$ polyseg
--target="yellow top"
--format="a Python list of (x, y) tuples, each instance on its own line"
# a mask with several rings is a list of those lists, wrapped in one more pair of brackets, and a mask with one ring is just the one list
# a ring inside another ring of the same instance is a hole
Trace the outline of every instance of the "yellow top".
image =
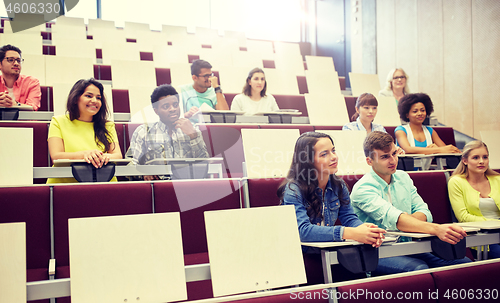
[[(76, 119), (72, 121), (69, 119), (69, 115), (53, 116), (50, 124), (48, 138), (55, 137), (63, 139), (65, 152), (76, 152), (86, 150), (92, 150), (97, 149), (104, 152), (104, 145), (98, 145), (95, 140), (95, 135), (93, 126), (93, 122), (85, 122)], [(109, 133), (111, 141), (118, 145), (118, 140), (114, 122), (107, 122), (106, 127)], [(73, 178), (49, 178), (46, 183), (73, 183), (78, 182)], [(116, 176), (110, 181), (117, 181)]]
[[(479, 206), (479, 201), (480, 195), (479, 191), (475, 190), (463, 176), (454, 176), (449, 179), (448, 186), (449, 198), (455, 215), (459, 222), (472, 222), (489, 220), (482, 215)], [(490, 184), (491, 190), (489, 197), (493, 198), (493, 199), (500, 210), (500, 175), (496, 175), (492, 176), (486, 176)]]

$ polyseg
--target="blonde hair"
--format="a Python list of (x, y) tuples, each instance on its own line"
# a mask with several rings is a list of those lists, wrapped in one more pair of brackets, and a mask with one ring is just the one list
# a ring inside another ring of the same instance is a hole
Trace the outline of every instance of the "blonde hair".
[[(483, 142), (479, 140), (475, 140), (470, 142), (465, 145), (463, 149), (462, 158), (460, 162), (453, 172), (452, 176), (458, 175), (463, 177), (468, 178), (469, 174), (467, 166), (463, 163), (463, 159), (467, 159), (472, 151), (472, 150), (483, 147), (485, 148), (489, 156), (489, 153), (487, 145)], [(492, 175), (496, 175), (500, 174), (496, 172), (489, 167), (488, 168), (485, 173), (485, 176)]]
[(392, 92), (393, 91), (392, 84), (394, 73), (398, 70), (402, 71), (404, 75), (406, 78), (406, 83), (404, 89), (404, 91), (405, 95), (410, 93), (409, 87), (408, 85), (409, 81), (409, 77), (407, 73), (401, 68), (396, 68), (389, 71), (386, 81), (386, 86), (384, 89), (384, 90)]

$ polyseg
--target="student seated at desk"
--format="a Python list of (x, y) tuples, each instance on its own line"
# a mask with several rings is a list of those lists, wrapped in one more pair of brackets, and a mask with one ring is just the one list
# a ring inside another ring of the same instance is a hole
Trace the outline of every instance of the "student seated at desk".
[[(335, 175), (338, 170), (338, 160), (332, 138), (327, 134), (315, 132), (302, 133), (296, 143), (292, 163), (286, 178), (279, 187), (277, 193), (283, 205), (294, 205), (295, 207), (300, 238), (302, 242), (321, 242), (342, 241), (350, 239), (377, 247), (382, 244), (384, 230), (371, 223), (364, 224), (354, 213), (350, 202), (348, 189), (343, 180)], [(311, 248), (303, 247), (304, 252), (318, 252)], [(335, 226), (336, 218), (340, 219), (341, 225)]]
[(267, 83), (264, 72), (261, 68), (254, 68), (249, 73), (243, 88), (243, 93), (236, 95), (233, 100), (231, 106), (231, 110), (236, 111), (242, 111), (246, 113), (243, 115), (253, 115), (259, 112), (271, 112), (278, 111), (279, 108), (274, 97), (270, 94), (266, 94), (267, 87)]
[[(110, 159), (121, 159), (122, 157), (120, 148), (114, 123), (107, 120), (108, 110), (103, 85), (95, 79), (92, 78), (87, 80), (81, 79), (75, 83), (69, 94), (67, 102), (67, 114), (59, 116), (53, 117), (49, 127), (48, 142), (49, 152), (52, 160), (63, 159), (82, 159), (96, 167), (100, 168), (108, 163)], [(67, 183), (76, 182), (75, 178), (49, 178), (46, 183)], [(110, 181), (117, 181), (115, 177)]]
[(433, 111), (433, 104), (428, 94), (418, 93), (406, 95), (399, 101), (398, 110), (400, 117), (403, 121), (410, 122), (406, 125), (397, 126), (395, 130), (396, 144), (402, 148), (408, 154), (426, 154), (449, 153), (460, 153), (459, 149), (452, 145), (446, 145), (435, 131), (431, 127), (422, 125), (424, 121)]
[[(448, 182), (448, 189), (450, 201), (454, 212), (459, 222), (475, 222), (500, 219), (500, 175), (489, 167), (489, 153), (486, 144), (481, 141), (470, 141), (464, 148), (461, 162), (459, 163)], [(493, 244), (489, 246), (488, 258), (500, 258), (500, 244)], [(473, 254), (478, 252), (473, 248)]]
[[(206, 145), (198, 126), (193, 125), (190, 120), (180, 116), (180, 111), (178, 94), (173, 86), (165, 84), (155, 88), (151, 96), (151, 100), (154, 111), (159, 117), (159, 122), (139, 126), (133, 133), (129, 149), (126, 154), (126, 158), (133, 158), (133, 164), (139, 164), (143, 165), (150, 161), (155, 159), (176, 158), (208, 158), (209, 156)], [(144, 180), (148, 181), (160, 179), (164, 179), (164, 176), (144, 176)]]
[(200, 106), (204, 103), (216, 110), (229, 110), (225, 97), (220, 86), (219, 87), (218, 79), (212, 72), (212, 65), (207, 61), (198, 59), (194, 61), (191, 66), (191, 71), (193, 82), (193, 84), (188, 84), (180, 86), (180, 93), (182, 97), (183, 109), (185, 112), (185, 117), (196, 123), (198, 119), (195, 114), (199, 111)]
[[(450, 244), (455, 244), (467, 236), (462, 227), (452, 224), (432, 224), (432, 216), (426, 204), (419, 195), (410, 177), (406, 172), (396, 170), (398, 161), (397, 149), (391, 136), (383, 132), (376, 131), (369, 134), (366, 138), (363, 145), (367, 163), (371, 166), (372, 170), (366, 174), (354, 185), (351, 196), (354, 211), (363, 222), (375, 224), (387, 230), (396, 230), (431, 234)], [(448, 261), (435, 256), (430, 253), (421, 253), (409, 256), (402, 256), (379, 259), (379, 264), (374, 274), (388, 274), (418, 270), (441, 266), (470, 262), (468, 258)]]
[(394, 97), (397, 105), (402, 97), (410, 93), (408, 84), (409, 80), (409, 76), (406, 73), (402, 68), (398, 68), (391, 70), (388, 74), (385, 88), (379, 91), (379, 96), (386, 97)]
[(366, 131), (368, 135), (371, 131), (381, 131), (386, 132), (385, 128), (379, 124), (373, 123), (377, 113), (378, 102), (374, 95), (370, 93), (364, 93), (359, 96), (356, 101), (355, 107), (357, 112), (352, 116), (351, 120), (356, 120), (343, 126), (342, 130), (349, 130)]
[(1, 73), (0, 78), (0, 107), (10, 107), (22, 104), (30, 105), (35, 112), (40, 108), (41, 90), (39, 80), (31, 76), (23, 75), (21, 73), (22, 67), (24, 60), (21, 56), (21, 51), (18, 47), (7, 44), (0, 48), (0, 69)]

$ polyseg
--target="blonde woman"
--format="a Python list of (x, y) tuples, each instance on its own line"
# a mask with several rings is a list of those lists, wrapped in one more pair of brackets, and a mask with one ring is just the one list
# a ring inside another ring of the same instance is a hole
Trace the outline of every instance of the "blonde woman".
[(408, 85), (409, 77), (402, 68), (397, 68), (392, 70), (388, 74), (385, 88), (379, 91), (379, 96), (388, 97), (395, 97), (397, 104), (401, 98), (406, 95), (410, 93)]
[[(481, 141), (472, 141), (465, 145), (463, 150), (462, 159), (450, 178), (448, 185), (449, 198), (454, 212), (459, 222), (471, 222), (491, 220), (500, 220), (500, 175), (494, 171), (489, 167), (489, 154), (488, 149), (485, 143)], [(496, 258), (500, 257), (500, 244), (489, 245), (489, 258)]]

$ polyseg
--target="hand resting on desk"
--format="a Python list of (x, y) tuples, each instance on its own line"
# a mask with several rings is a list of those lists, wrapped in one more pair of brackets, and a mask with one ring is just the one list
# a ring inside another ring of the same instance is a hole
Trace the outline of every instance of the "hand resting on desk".
[(356, 227), (345, 227), (344, 232), (343, 239), (351, 239), (365, 244), (369, 244), (375, 247), (379, 247), (383, 243), (383, 239), (385, 238), (384, 234), (386, 231), (373, 224), (369, 223), (365, 223)]

